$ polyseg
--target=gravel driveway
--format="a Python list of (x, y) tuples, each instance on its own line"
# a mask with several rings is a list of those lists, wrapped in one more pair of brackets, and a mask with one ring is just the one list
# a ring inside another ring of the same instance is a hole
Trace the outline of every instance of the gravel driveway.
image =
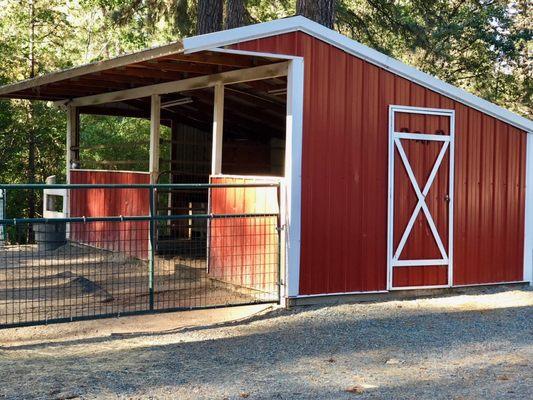
[(517, 287), (503, 291), (498, 289), (469, 291), (464, 294), (426, 299), (302, 308), (290, 311), (276, 310), (242, 321), (221, 326), (193, 328), (173, 333), (123, 336), (116, 335), (54, 343), (7, 346), (0, 348), (0, 399), (63, 399), (67, 398), (132, 399), (415, 399), (533, 399), (533, 290)]

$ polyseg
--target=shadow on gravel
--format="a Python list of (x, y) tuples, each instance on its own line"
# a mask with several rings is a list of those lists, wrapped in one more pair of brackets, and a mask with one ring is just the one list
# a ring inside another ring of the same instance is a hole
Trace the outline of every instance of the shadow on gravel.
[[(0, 350), (34, 350), (52, 348), (61, 348), (86, 344), (103, 344), (126, 339), (144, 338), (186, 333), (203, 332), (207, 333), (212, 330), (228, 327), (241, 327), (249, 325), (255, 322), (266, 321), (282, 317), (294, 316), (320, 310), (324, 310), (339, 305), (347, 305), (351, 304), (361, 306), (368, 304), (378, 304), (401, 300), (411, 300), (411, 296), (400, 299), (396, 298), (382, 299), (357, 303), (334, 303), (321, 305), (305, 306), (296, 307), (289, 310), (279, 308), (260, 313), (240, 320), (208, 325), (185, 327), (160, 331), (125, 333), (117, 333), (106, 336), (57, 341), (53, 341), (19, 345), (5, 346), (0, 345)], [(415, 326), (424, 326), (423, 322), (429, 319), (438, 318), (437, 315), (444, 315), (453, 318), (470, 318), (469, 316), (485, 315), (487, 317), (498, 311), (513, 310), (522, 307), (502, 307), (497, 309), (460, 311), (456, 309), (448, 311), (423, 310), (417, 315), (414, 310), (409, 311), (410, 315), (396, 318), (391, 318), (373, 315), (356, 316), (353, 320), (342, 322), (340, 329), (347, 325), (351, 328), (363, 329), (374, 326), (379, 327), (389, 326), (394, 327), (402, 325)], [(467, 288), (468, 290), (457, 289), (449, 294), (439, 295), (438, 298), (446, 298), (463, 294), (476, 295), (487, 293), (484, 289)], [(317, 334), (325, 333), (330, 325), (329, 320), (325, 326), (318, 322), (314, 322), (310, 325), (306, 323), (302, 330), (309, 331), (318, 330)], [(299, 329), (297, 324), (291, 322), (283, 327), (290, 329)], [(502, 292), (506, 290), (495, 288), (487, 292), (493, 294)], [(412, 299), (420, 299), (425, 297), (417, 296)], [(435, 298), (434, 294), (425, 298)], [(429, 327), (430, 332), (433, 327)]]
[[(69, 355), (69, 346), (89, 345), (148, 336), (144, 334), (110, 337), (55, 343), (3, 348), (4, 354), (9, 355), (12, 350), (40, 350), (47, 354), (29, 358), (27, 353), (19, 358), (9, 359), (9, 369), (0, 354), (0, 368), (4, 362), (5, 373), (0, 374), (0, 387), (9, 386), (15, 392), (23, 393), (23, 383), (17, 381), (17, 377), (31, 380), (34, 373), (46, 374), (46, 379), (39, 383), (45, 388), (54, 383), (66, 381), (64, 374), (67, 369), (71, 385), (80, 388), (90, 388), (90, 397), (111, 392), (117, 397), (126, 396), (159, 388), (192, 385), (222, 386), (264, 370), (261, 385), (268, 387), (271, 379), (273, 384), (280, 369), (285, 371), (286, 387), (302, 388), (302, 373), (289, 373), (299, 366), (304, 366), (310, 357), (359, 357), (364, 354), (371, 354), (375, 349), (390, 350), (390, 354), (412, 355), (419, 359), (432, 358), (471, 343), (488, 343), (509, 342), (518, 345), (531, 343), (532, 307), (514, 307), (480, 311), (415, 313), (411, 310), (390, 317), (371, 315), (351, 318), (345, 313), (321, 314), (320, 318), (280, 318), (280, 324), (268, 325), (274, 318), (305, 313), (317, 308), (288, 311), (280, 310), (236, 324), (224, 324), (239, 328), (233, 336), (214, 339), (159, 344), (155, 344), (150, 340), (142, 347), (130, 348), (122, 346), (112, 350), (108, 344), (105, 350), (82, 356)], [(218, 325), (214, 327), (200, 327), (178, 332), (205, 332), (223, 327)], [(259, 324), (247, 327), (251, 321), (269, 321), (267, 325)], [(45, 350), (58, 347), (63, 348), (55, 354)], [(526, 334), (515, 334), (524, 329)]]

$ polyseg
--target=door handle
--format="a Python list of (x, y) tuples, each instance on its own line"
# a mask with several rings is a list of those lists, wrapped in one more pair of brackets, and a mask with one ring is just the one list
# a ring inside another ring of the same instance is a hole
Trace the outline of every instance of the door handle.
[(448, 194), (444, 196), (444, 200), (449, 203), (450, 201), (451, 200), (449, 195)]

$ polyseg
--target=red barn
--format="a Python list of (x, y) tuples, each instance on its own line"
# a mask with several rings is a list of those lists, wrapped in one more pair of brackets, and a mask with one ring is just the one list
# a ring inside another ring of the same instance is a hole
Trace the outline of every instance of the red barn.
[[(533, 282), (533, 122), (528, 120), (299, 16), (190, 38), (182, 42), (1, 88), (0, 96), (55, 101), (68, 106), (70, 118), (67, 166), (76, 158), (76, 124), (78, 113), (139, 116), (153, 120), (149, 174), (72, 170), (70, 177), (72, 183), (111, 183), (158, 182), (158, 124), (166, 115), (153, 112), (185, 104), (190, 98), (164, 98), (168, 107), (161, 108), (161, 96), (214, 87), (214, 94), (191, 95), (194, 101), (210, 98), (213, 114), (206, 116), (205, 107), (180, 115), (182, 125), (202, 130), (192, 122), (207, 122), (210, 135), (207, 179), (212, 183), (282, 181), (282, 196), (278, 206), (275, 193), (262, 189), (254, 194), (253, 206), (235, 206), (236, 190), (212, 191), (210, 212), (279, 210), (282, 222), (281, 295), (282, 300), (317, 296), (384, 292), (397, 290), (527, 282)], [(286, 98), (281, 117), (265, 104), (262, 113), (239, 112), (238, 108), (271, 100), (277, 89), (266, 89), (247, 104), (240, 102), (234, 84), (277, 78), (285, 87)], [(140, 197), (133, 203), (116, 205), (113, 214), (126, 213), (134, 207), (146, 214), (149, 200)], [(132, 84), (120, 90), (103, 84), (88, 85), (114, 73), (118, 81)], [(268, 138), (241, 147), (246, 127)], [(215, 275), (227, 267), (231, 254), (217, 255), (222, 264), (210, 264)], [(178, 79), (169, 77), (177, 66), (173, 61), (192, 74)], [(148, 99), (144, 107), (131, 108), (132, 99)], [(226, 140), (225, 127), (238, 133)], [(172, 163), (181, 156), (173, 149)], [(139, 64), (145, 73), (135, 75)], [(281, 143), (282, 151), (277, 152), (275, 143)]]

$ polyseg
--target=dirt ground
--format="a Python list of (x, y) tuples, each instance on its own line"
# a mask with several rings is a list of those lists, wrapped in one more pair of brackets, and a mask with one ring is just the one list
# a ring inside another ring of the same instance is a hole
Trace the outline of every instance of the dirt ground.
[(466, 289), (459, 294), (414, 300), (381, 300), (377, 302), (300, 308), (291, 310), (265, 309), (261, 306), (175, 313), (6, 330), (0, 331), (0, 399), (7, 399), (292, 399), (533, 399), (533, 289), (515, 286), (510, 288)]
[[(0, 247), (0, 325), (48, 321), (56, 319), (95, 316), (105, 314), (114, 315), (149, 310), (149, 275), (148, 262), (116, 252), (75, 244), (68, 244), (52, 251), (42, 251), (35, 245), (7, 246)], [(157, 310), (214, 306), (271, 301), (276, 299), (277, 289), (269, 293), (259, 292), (250, 288), (236, 287), (206, 274), (206, 257), (187, 257), (183, 256), (161, 257), (157, 256), (154, 265), (154, 303)]]

